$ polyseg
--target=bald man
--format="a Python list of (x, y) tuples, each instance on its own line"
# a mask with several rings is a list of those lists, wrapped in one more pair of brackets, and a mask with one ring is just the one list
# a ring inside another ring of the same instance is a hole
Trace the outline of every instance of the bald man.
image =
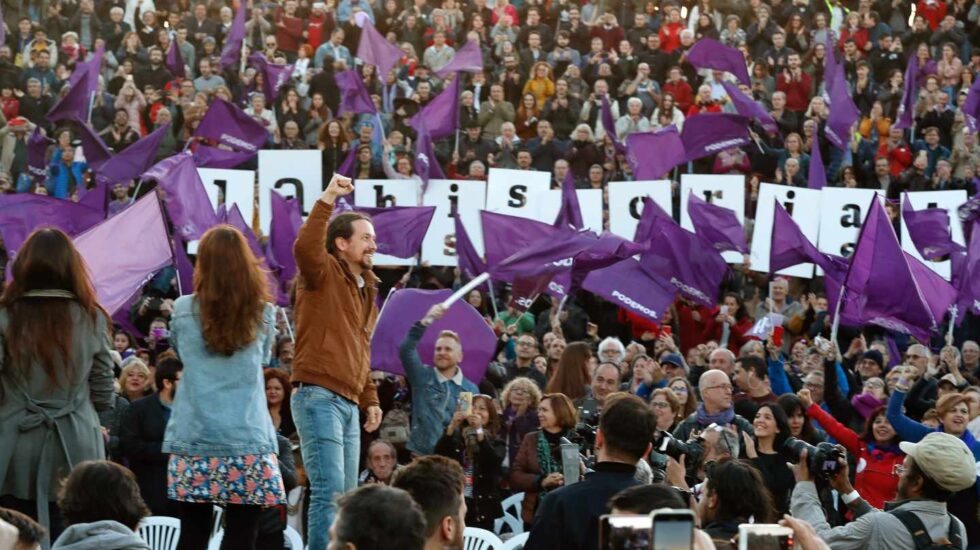
[[(680, 423), (673, 433), (674, 437), (682, 441), (687, 441), (693, 432), (702, 432), (708, 427), (713, 424), (723, 427), (732, 427), (736, 430), (741, 442), (743, 433), (754, 434), (751, 422), (736, 413), (733, 406), (733, 386), (728, 374), (720, 370), (712, 369), (701, 375), (698, 385), (702, 401), (697, 410)], [(692, 454), (686, 462), (689, 474), (700, 465), (703, 452), (699, 445), (692, 445)]]
[(926, 412), (933, 407), (938, 397), (938, 385), (937, 370), (933, 362), (932, 354), (928, 347), (920, 344), (912, 344), (905, 352), (906, 364), (914, 367), (917, 378), (909, 390), (905, 402), (906, 415), (918, 422)]

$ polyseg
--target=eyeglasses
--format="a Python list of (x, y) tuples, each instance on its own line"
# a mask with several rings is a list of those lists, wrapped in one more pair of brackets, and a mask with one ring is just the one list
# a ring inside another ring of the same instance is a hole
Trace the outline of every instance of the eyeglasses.
[(902, 476), (907, 470), (906, 466), (902, 464), (895, 464), (893, 468), (893, 475), (898, 476)]
[(878, 380), (874, 380), (872, 381), (868, 381), (864, 383), (864, 387), (871, 388), (882, 388), (884, 387), (884, 383)]
[(531, 392), (523, 388), (512, 388), (510, 391), (511, 394), (516, 395), (527, 395)]
[(535, 342), (527, 341), (519, 341), (518, 340), (517, 345), (531, 347), (535, 345)]
[(675, 388), (669, 388), (676, 394), (688, 394), (688, 391), (686, 387), (679, 387)]
[(669, 403), (667, 402), (651, 402), (651, 407), (657, 408), (660, 409), (665, 409), (670, 407)]

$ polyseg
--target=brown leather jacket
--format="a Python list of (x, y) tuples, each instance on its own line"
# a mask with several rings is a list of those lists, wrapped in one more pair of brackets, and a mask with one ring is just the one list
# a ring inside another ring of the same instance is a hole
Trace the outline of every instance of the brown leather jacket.
[(345, 262), (326, 251), (327, 227), (333, 207), (318, 200), (306, 221), (300, 229), (294, 249), (299, 275), (297, 283), (295, 309), (296, 339), (291, 381), (317, 385), (328, 389), (356, 403), (362, 408), (379, 404), (376, 387), (370, 378), (370, 342), (378, 314), (375, 302), (378, 278), (370, 271), (363, 272), (364, 286), (359, 288), (357, 280)]

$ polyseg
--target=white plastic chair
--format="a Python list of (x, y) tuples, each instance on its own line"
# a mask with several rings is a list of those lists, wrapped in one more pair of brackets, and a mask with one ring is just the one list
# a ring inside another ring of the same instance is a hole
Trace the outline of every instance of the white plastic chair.
[(292, 527), (287, 525), (284, 534), (287, 544), (287, 548), (291, 548), (293, 550), (303, 550), (304, 548), (302, 537), (298, 531)]
[(209, 540), (208, 550), (220, 550), (221, 545), (223, 538), (223, 529), (219, 529), (218, 531), (213, 534)]
[(464, 537), (463, 550), (503, 550), (503, 542), (492, 532), (482, 529), (467, 527), (464, 531)]
[(143, 519), (140, 523), (138, 529), (138, 533), (143, 540), (147, 543), (152, 550), (176, 550), (180, 535), (180, 520), (171, 517), (157, 516), (152, 516)]
[(502, 550), (522, 550), (526, 544), (528, 540), (530, 533), (525, 532), (517, 535), (505, 541)]
[(216, 505), (213, 507), (212, 520), (211, 537), (213, 538), (218, 532), (222, 530), (222, 520), (225, 510), (223, 507)]
[(508, 532), (516, 535), (524, 532), (524, 525), (522, 517), (522, 504), (525, 494), (522, 492), (513, 495), (505, 499), (501, 503), (501, 507), (503, 512), (502, 516), (494, 520), (494, 531), (498, 536)]

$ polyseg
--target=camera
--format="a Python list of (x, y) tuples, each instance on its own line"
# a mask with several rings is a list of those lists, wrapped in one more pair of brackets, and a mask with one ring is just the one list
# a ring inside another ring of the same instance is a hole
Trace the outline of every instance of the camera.
[(676, 439), (673, 435), (666, 431), (660, 431), (654, 437), (652, 442), (653, 446), (653, 450), (667, 456), (679, 461), (681, 456), (691, 454), (691, 446), (687, 443)]
[(840, 467), (839, 459), (844, 458), (844, 453), (840, 447), (827, 442), (822, 442), (815, 446), (790, 436), (784, 443), (784, 448), (789, 455), (793, 463), (799, 463), (803, 451), (807, 451), (808, 459), (808, 468), (815, 477), (827, 480), (838, 472)]

